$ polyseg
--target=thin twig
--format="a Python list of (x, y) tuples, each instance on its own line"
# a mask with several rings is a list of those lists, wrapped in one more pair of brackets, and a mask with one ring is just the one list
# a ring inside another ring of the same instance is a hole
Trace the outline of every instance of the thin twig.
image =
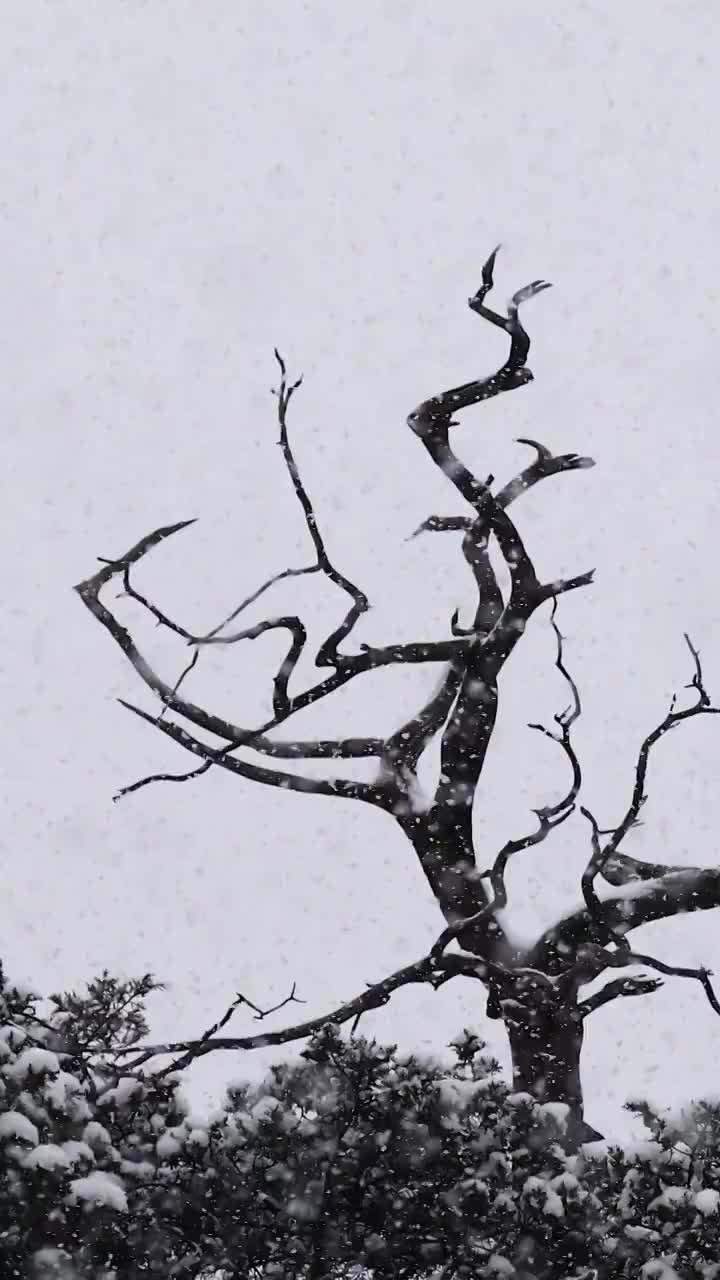
[[(197, 1046), (206, 1045), (227, 1025), (236, 1010), (242, 1005), (249, 1007), (254, 1013), (256, 1021), (261, 1021), (292, 1003), (306, 1003), (296, 996), (296, 985), (294, 982), (288, 996), (281, 1000), (277, 1004), (266, 1009), (261, 1008), (242, 994), (238, 993), (223, 1015), (201, 1035), (197, 1042)], [(193, 1051), (189, 1051), (182, 1057), (175, 1061), (160, 1074), (170, 1074), (183, 1069), (198, 1055)]]
[[(581, 810), (591, 825), (591, 856), (583, 873), (581, 884), (586, 905), (591, 917), (600, 928), (607, 930), (602, 907), (594, 886), (595, 879), (615, 857), (622, 841), (633, 827), (637, 826), (640, 812), (647, 800), (645, 785), (652, 749), (667, 733), (688, 719), (704, 714), (719, 714), (720, 708), (711, 706), (711, 699), (704, 685), (700, 654), (686, 633), (685, 640), (692, 656), (694, 673), (686, 688), (696, 690), (696, 700), (688, 707), (676, 711), (676, 697), (672, 699), (670, 707), (664, 719), (643, 739), (637, 759), (633, 789), (628, 809), (618, 826), (611, 830), (608, 838), (603, 844), (601, 838), (603, 834), (595, 816), (585, 807)], [(682, 868), (654, 867), (651, 869), (667, 875)], [(620, 864), (614, 867), (623, 883), (624, 878)], [(627, 878), (646, 879), (641, 870), (635, 875)], [(617, 936), (612, 930), (609, 936), (616, 940)]]
[(178, 774), (163, 772), (146, 776), (121, 788), (113, 795), (112, 800), (116, 802), (128, 795), (138, 791), (146, 786), (161, 782), (175, 782), (180, 783), (192, 780), (208, 772), (214, 762), (210, 760), (206, 760), (196, 768), (183, 773)]
[(314, 546), (319, 570), (335, 585), (351, 597), (353, 603), (342, 623), (325, 640), (318, 651), (316, 662), (318, 666), (335, 665), (338, 645), (347, 637), (359, 618), (369, 607), (369, 602), (365, 594), (346, 576), (337, 569), (329, 558), (313, 506), (300, 474), (289, 439), (287, 428), (287, 411), (291, 398), (302, 383), (302, 377), (288, 385), (285, 362), (276, 348), (275, 355), (281, 374), (281, 383), (276, 392), (278, 404), (278, 419), (280, 428), (279, 445), (297, 497), (301, 505), (309, 533)]
[[(197, 1039), (151, 1045), (141, 1049), (140, 1057), (129, 1065), (129, 1069), (136, 1069), (155, 1056), (184, 1055), (159, 1074), (166, 1074), (179, 1070), (198, 1058), (219, 1050), (252, 1050), (304, 1039), (329, 1026), (352, 1022), (359, 1014), (385, 1006), (395, 990), (410, 984), (420, 983), (438, 987), (457, 976), (484, 978), (491, 967), (474, 956), (454, 954), (434, 961), (429, 955), (414, 963), (403, 967), (381, 981), (368, 986), (364, 992), (336, 1008), (332, 1012), (293, 1026), (249, 1037), (216, 1037), (212, 1032)], [(131, 1051), (120, 1046), (116, 1052), (123, 1056)]]

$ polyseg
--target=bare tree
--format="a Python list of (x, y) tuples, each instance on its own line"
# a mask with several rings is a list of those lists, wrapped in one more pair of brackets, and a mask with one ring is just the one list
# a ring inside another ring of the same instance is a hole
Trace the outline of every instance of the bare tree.
[[(524, 951), (505, 932), (499, 914), (507, 901), (505, 873), (510, 859), (544, 840), (577, 809), (582, 780), (571, 729), (581, 711), (579, 693), (566, 667), (555, 613), (559, 596), (592, 582), (592, 572), (541, 583), (508, 508), (533, 486), (549, 477), (593, 466), (593, 460), (575, 453), (555, 454), (534, 440), (521, 440), (535, 452), (534, 461), (502, 487), (476, 477), (455, 454), (449, 441), (455, 413), (533, 380), (527, 362), (530, 341), (519, 317), (519, 306), (550, 286), (537, 280), (514, 295), (503, 317), (484, 302), (492, 286), (497, 249), (484, 265), (481, 288), (468, 302), (472, 311), (509, 335), (508, 359), (492, 377), (470, 381), (423, 402), (406, 420), (422, 447), (468, 506), (467, 516), (430, 516), (416, 532), (461, 531), (463, 555), (474, 578), (474, 617), (464, 629), (454, 613), (444, 637), (411, 643), (348, 647), (355, 624), (368, 607), (367, 597), (332, 562), (288, 439), (288, 409), (300, 382), (290, 383), (278, 352), (280, 383), (276, 391), (281, 450), (312, 541), (316, 559), (304, 568), (282, 570), (241, 602), (223, 622), (204, 635), (191, 634), (133, 586), (130, 572), (147, 553), (192, 521), (158, 529), (75, 588), (88, 608), (119, 645), (140, 678), (162, 704), (159, 715), (122, 703), (200, 761), (189, 773), (154, 775), (127, 786), (120, 795), (160, 780), (185, 781), (217, 767), (269, 786), (365, 803), (384, 810), (410, 840), (446, 923), (429, 953), (321, 1018), (265, 1034), (241, 1038), (218, 1036), (242, 997), (199, 1040), (148, 1046), (129, 1068), (163, 1053), (171, 1056), (170, 1070), (219, 1049), (246, 1049), (305, 1037), (325, 1024), (347, 1022), (386, 1002), (396, 988), (415, 981), (439, 987), (460, 974), (480, 981), (487, 990), (487, 1016), (503, 1020), (509, 1037), (516, 1086), (542, 1099), (564, 1102), (570, 1109), (570, 1140), (576, 1143), (600, 1135), (584, 1121), (580, 1061), (585, 1017), (615, 998), (651, 993), (662, 980), (625, 973), (583, 1000), (580, 989), (609, 970), (642, 965), (660, 973), (700, 980), (715, 1011), (720, 1013), (708, 972), (669, 965), (631, 949), (628, 934), (650, 921), (720, 905), (720, 870), (649, 864), (621, 853), (623, 839), (639, 819), (651, 750), (665, 734), (689, 718), (716, 712), (706, 692), (699, 655), (687, 639), (693, 666), (690, 705), (671, 709), (640, 746), (629, 808), (617, 827), (604, 832), (587, 808), (590, 855), (581, 882), (584, 907), (560, 920)], [(471, 829), (475, 795), (496, 721), (499, 675), (536, 611), (548, 603), (557, 640), (557, 667), (567, 683), (571, 707), (555, 717), (555, 727), (531, 726), (556, 741), (570, 769), (570, 786), (560, 801), (536, 810), (536, 828), (504, 844), (488, 867), (479, 867)], [(379, 667), (435, 663), (443, 673), (433, 697), (388, 737), (280, 741), (272, 733), (297, 713)], [(181, 687), (205, 646), (234, 644), (277, 630), (288, 633), (288, 651), (273, 679), (273, 715), (265, 724), (247, 729), (186, 699)], [(345, 593), (350, 603), (343, 621), (321, 644), (314, 663), (330, 673), (302, 692), (291, 690), (295, 669), (308, 641), (300, 616), (271, 617), (245, 630), (236, 621), (278, 580), (319, 573)], [(152, 669), (131, 635), (101, 598), (102, 589), (118, 580), (127, 595), (189, 644), (193, 656), (179, 680), (171, 685)], [(277, 766), (277, 761), (365, 759), (378, 761), (375, 782), (315, 778)], [(431, 799), (419, 800), (418, 764), (429, 743), (440, 737), (440, 771)], [(489, 552), (494, 543), (508, 570), (510, 587), (503, 591)], [(601, 899), (597, 891), (598, 876), (617, 891)]]

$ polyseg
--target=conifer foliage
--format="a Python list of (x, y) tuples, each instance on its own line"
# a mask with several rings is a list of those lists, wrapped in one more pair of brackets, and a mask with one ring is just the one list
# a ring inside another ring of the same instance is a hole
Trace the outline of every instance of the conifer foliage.
[(231, 1087), (216, 1116), (194, 1119), (182, 1097), (178, 1073), (126, 1068), (123, 1051), (146, 1034), (145, 1001), (157, 985), (150, 976), (122, 982), (104, 974), (81, 995), (66, 993), (45, 1001), (3, 980), (0, 995), (0, 1275), (48, 1280), (126, 1280), (146, 1276), (225, 1280), (256, 1276), (287, 1280), (392, 1277), (398, 1279), (618, 1280), (622, 1277), (711, 1280), (720, 1273), (720, 1106), (703, 1102), (672, 1123), (644, 1103), (633, 1103), (649, 1130), (648, 1140), (627, 1151), (597, 1143), (574, 1152), (566, 1140), (567, 1107), (510, 1091), (477, 1036), (465, 1031), (452, 1046), (452, 1061), (431, 1062), (332, 1028), (314, 1035), (297, 1061), (276, 1065), (261, 1084)]

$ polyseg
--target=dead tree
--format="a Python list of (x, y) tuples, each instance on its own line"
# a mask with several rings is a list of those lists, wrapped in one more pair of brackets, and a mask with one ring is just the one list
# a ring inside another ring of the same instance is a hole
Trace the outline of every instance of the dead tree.
[[(280, 383), (276, 392), (281, 450), (314, 547), (315, 560), (303, 569), (285, 569), (264, 583), (208, 634), (193, 635), (132, 586), (131, 571), (146, 554), (192, 521), (158, 529), (75, 588), (88, 608), (114, 639), (162, 708), (156, 715), (129, 703), (122, 704), (200, 761), (190, 772), (140, 779), (121, 794), (159, 780), (185, 781), (217, 767), (266, 785), (372, 805), (385, 811), (411, 842), (446, 923), (429, 953), (325, 1016), (277, 1031), (243, 1038), (218, 1036), (242, 997), (199, 1040), (147, 1047), (127, 1068), (136, 1068), (156, 1054), (171, 1055), (169, 1071), (218, 1049), (245, 1049), (302, 1038), (324, 1025), (355, 1020), (365, 1011), (385, 1003), (396, 988), (414, 981), (438, 987), (460, 974), (480, 981), (487, 990), (487, 1016), (502, 1019), (509, 1035), (516, 1088), (569, 1106), (571, 1143), (599, 1136), (584, 1120), (580, 1062), (585, 1017), (613, 999), (653, 992), (662, 980), (629, 974), (618, 976), (586, 1000), (580, 989), (606, 972), (640, 964), (660, 973), (700, 980), (715, 1011), (720, 1012), (708, 972), (669, 965), (631, 949), (629, 936), (639, 925), (720, 904), (720, 870), (652, 865), (621, 853), (621, 845), (643, 806), (650, 753), (660, 738), (689, 717), (716, 712), (705, 690), (699, 655), (687, 639), (693, 668), (690, 705), (671, 708), (640, 746), (629, 807), (618, 827), (604, 832), (587, 808), (590, 854), (581, 882), (584, 907), (559, 921), (526, 950), (516, 948), (498, 918), (507, 901), (505, 874), (509, 859), (546, 840), (578, 807), (583, 774), (570, 735), (581, 708), (578, 691), (564, 664), (562, 636), (554, 619), (559, 596), (592, 582), (592, 570), (564, 580), (541, 582), (508, 509), (532, 487), (549, 477), (593, 466), (593, 460), (573, 453), (555, 454), (534, 440), (521, 440), (535, 452), (534, 461), (502, 487), (476, 477), (455, 454), (449, 441), (456, 413), (533, 380), (527, 361), (530, 342), (519, 316), (519, 306), (549, 286), (538, 280), (515, 294), (504, 317), (485, 305), (493, 280), (496, 250), (484, 265), (481, 289), (468, 301), (471, 310), (509, 335), (509, 357), (494, 376), (470, 381), (423, 402), (408, 418), (408, 425), (431, 460), (466, 503), (466, 516), (430, 516), (417, 531), (461, 531), (462, 551), (474, 579), (474, 614), (471, 625), (461, 628), (455, 613), (443, 637), (403, 644), (351, 646), (353, 628), (368, 606), (366, 595), (333, 565), (287, 435), (288, 407), (300, 382), (290, 383), (279, 354)], [(537, 609), (550, 603), (557, 641), (557, 667), (567, 682), (571, 704), (551, 728), (533, 726), (556, 741), (570, 768), (570, 784), (561, 801), (537, 810), (535, 830), (505, 843), (489, 865), (479, 866), (471, 828), (475, 796), (496, 720), (499, 675)], [(409, 663), (437, 665), (443, 672), (435, 694), (389, 737), (280, 741), (272, 733), (299, 712), (375, 669)], [(255, 728), (245, 728), (186, 699), (181, 685), (205, 646), (252, 640), (277, 629), (288, 634), (288, 651), (273, 679), (273, 716)], [(292, 690), (294, 672), (308, 639), (300, 616), (271, 617), (245, 630), (235, 620), (282, 578), (319, 573), (348, 595), (349, 608), (342, 622), (320, 645), (314, 664), (329, 673), (308, 689)], [(122, 584), (123, 592), (189, 644), (193, 655), (181, 678), (172, 685), (154, 671), (127, 630), (100, 597), (110, 583)], [(379, 768), (374, 782), (311, 778), (276, 764), (280, 761), (376, 759)], [(431, 799), (418, 801), (417, 770), (422, 753), (439, 734), (441, 747), (440, 773)], [(511, 587), (503, 592), (489, 553), (494, 542), (507, 568)], [(597, 891), (598, 876), (618, 892), (601, 898)]]

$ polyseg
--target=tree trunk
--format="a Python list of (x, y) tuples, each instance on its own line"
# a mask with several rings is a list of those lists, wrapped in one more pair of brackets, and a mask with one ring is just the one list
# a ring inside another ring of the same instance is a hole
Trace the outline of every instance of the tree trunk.
[(542, 1102), (561, 1102), (569, 1107), (566, 1140), (567, 1147), (575, 1150), (581, 1143), (600, 1139), (602, 1135), (585, 1122), (580, 1067), (583, 1038), (583, 1023), (574, 1005), (555, 1005), (549, 1001), (528, 1007), (507, 999), (503, 1004), (503, 1017), (508, 1034), (511, 1050), (514, 1088), (518, 1091), (527, 1092)]

